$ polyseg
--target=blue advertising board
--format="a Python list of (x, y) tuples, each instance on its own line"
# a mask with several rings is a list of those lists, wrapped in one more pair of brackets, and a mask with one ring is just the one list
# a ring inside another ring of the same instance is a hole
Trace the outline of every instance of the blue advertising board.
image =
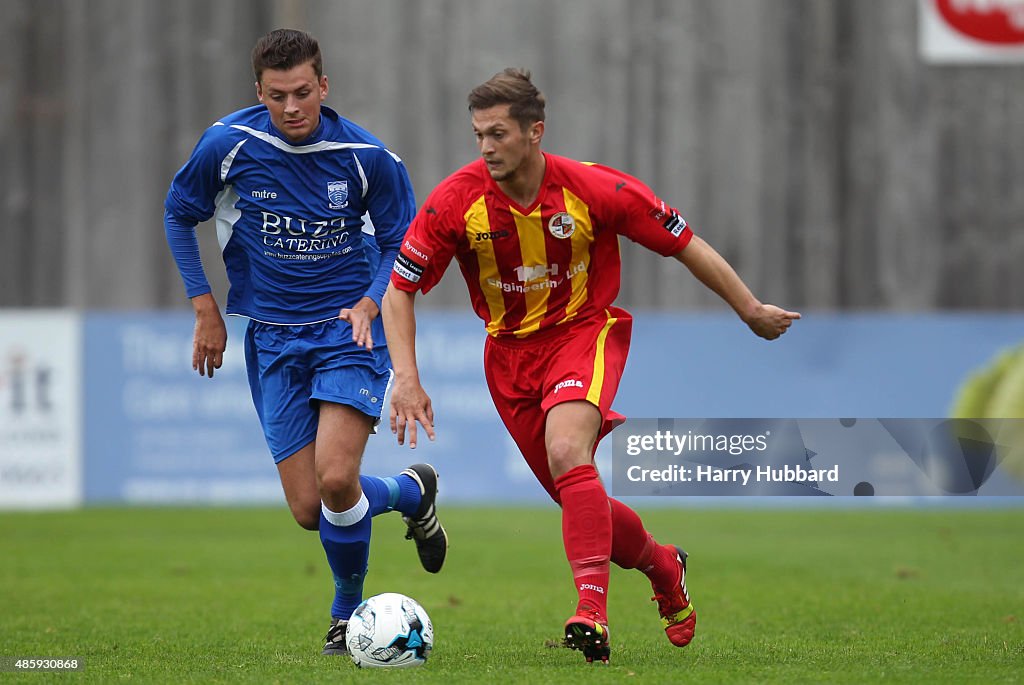
[[(91, 502), (163, 503), (180, 502), (240, 503), (284, 501), (277, 474), (251, 402), (241, 347), (247, 320), (228, 317), (229, 341), (223, 367), (210, 378), (201, 377), (191, 369), (193, 319), (188, 313), (147, 313), (143, 314), (92, 314), (85, 320), (85, 498)], [(438, 464), (445, 496), (481, 500), (525, 500), (545, 498), (502, 425), (488, 396), (482, 372), (483, 331), (476, 318), (439, 312), (423, 318), (417, 341), (422, 380), (431, 394), (438, 422), (437, 442), (422, 440), (416, 450), (398, 446), (385, 418), (376, 436), (371, 436), (364, 459), (364, 473), (380, 475), (393, 474), (420, 460)]]
[[(657, 418), (940, 418), (946, 416), (961, 380), (1005, 348), (1024, 342), (1024, 315), (805, 315), (783, 339), (770, 343), (756, 338), (732, 315), (673, 315), (636, 312), (632, 348), (615, 407), (627, 416)], [(89, 313), (84, 320), (84, 494), (87, 502), (167, 503), (172, 502), (246, 503), (283, 501), (278, 479), (251, 403), (241, 350), (246, 320), (229, 317), (229, 343), (224, 365), (211, 380), (191, 371), (192, 317), (188, 312), (127, 314)], [(438, 441), (421, 440), (416, 450), (398, 446), (387, 425), (387, 409), (378, 435), (370, 437), (363, 465), (363, 472), (385, 476), (421, 460), (436, 464), (440, 472), (442, 498), (450, 502), (544, 502), (546, 498), (499, 420), (487, 392), (482, 369), (483, 326), (472, 314), (423, 310), (418, 322), (417, 346), (422, 382), (433, 400)], [(606, 440), (597, 453), (602, 470), (609, 466), (612, 441)]]
[(188, 313), (102, 314), (86, 316), (84, 335), (85, 357), (84, 379), (85, 457), (84, 483), (86, 500), (135, 503), (283, 501), (276, 470), (268, 453), (250, 397), (242, 355), (242, 342), (246, 321), (232, 316), (228, 318), (229, 341), (224, 365), (210, 380), (191, 370), (193, 317)]

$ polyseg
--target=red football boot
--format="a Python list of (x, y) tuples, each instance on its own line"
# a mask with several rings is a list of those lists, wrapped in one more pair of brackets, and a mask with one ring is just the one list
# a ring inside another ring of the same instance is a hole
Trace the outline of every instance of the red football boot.
[(686, 586), (686, 567), (687, 553), (678, 547), (672, 547), (665, 545), (668, 549), (675, 552), (679, 570), (678, 579), (669, 589), (661, 589), (654, 587), (655, 595), (651, 600), (657, 602), (660, 615), (665, 626), (665, 632), (672, 644), (679, 647), (683, 647), (689, 644), (694, 636), (697, 616), (693, 606), (690, 601)]
[(607, 619), (603, 617), (595, 610), (584, 607), (577, 610), (577, 613), (566, 621), (564, 629), (565, 633), (564, 645), (569, 648), (582, 651), (588, 663), (592, 663), (596, 658), (607, 665), (610, 654), (610, 636)]

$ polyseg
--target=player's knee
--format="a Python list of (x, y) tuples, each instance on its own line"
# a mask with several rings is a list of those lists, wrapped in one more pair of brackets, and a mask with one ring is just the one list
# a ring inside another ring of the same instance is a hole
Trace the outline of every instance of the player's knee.
[(338, 512), (348, 509), (355, 505), (358, 501), (361, 490), (359, 480), (358, 470), (352, 473), (344, 469), (334, 469), (321, 474), (319, 481), (319, 491), (321, 499), (332, 510)]
[(306, 530), (315, 531), (319, 529), (320, 515), (320, 503), (318, 499), (316, 503), (298, 506), (292, 506), (291, 509), (293, 516), (298, 525)]
[(577, 466), (591, 463), (590, 452), (586, 447), (567, 437), (557, 437), (548, 441), (547, 447), (549, 467), (553, 478), (557, 478)]

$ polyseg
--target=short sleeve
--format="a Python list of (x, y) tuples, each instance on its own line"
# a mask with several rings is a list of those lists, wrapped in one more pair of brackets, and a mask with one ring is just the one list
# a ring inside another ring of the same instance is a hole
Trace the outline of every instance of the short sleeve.
[(452, 219), (457, 211), (450, 194), (440, 187), (432, 193), (415, 217), (406, 233), (394, 265), (391, 281), (396, 288), (408, 292), (421, 291), (425, 294), (431, 290), (442, 278), (454, 254), (458, 238), (457, 224)]
[(607, 168), (600, 168), (604, 173), (613, 176), (605, 186), (601, 195), (611, 226), (616, 232), (645, 247), (664, 256), (671, 256), (683, 250), (694, 235), (688, 224), (677, 209), (669, 205), (659, 197), (643, 182), (626, 174)]

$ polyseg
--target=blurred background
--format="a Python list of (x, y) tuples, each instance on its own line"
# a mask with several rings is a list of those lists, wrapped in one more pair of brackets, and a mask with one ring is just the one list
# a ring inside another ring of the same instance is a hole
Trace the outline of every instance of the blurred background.
[[(0, 506), (59, 506), (89, 501), (277, 501), (280, 489), (252, 411), (238, 347), (244, 322), (232, 321), (228, 363), (212, 382), (190, 373), (191, 313), (163, 235), (162, 204), (169, 182), (204, 130), (221, 116), (256, 102), (249, 53), (256, 38), (274, 27), (306, 28), (320, 39), (331, 88), (328, 104), (373, 132), (406, 161), (420, 202), (443, 177), (476, 156), (464, 98), (470, 89), (506, 66), (528, 67), (549, 99), (546, 150), (615, 166), (648, 182), (727, 258), (761, 299), (804, 312), (805, 319), (776, 344), (758, 341), (679, 265), (624, 242), (621, 304), (637, 315), (636, 336), (617, 408), (632, 417), (1024, 416), (1024, 375), (1010, 363), (1024, 327), (1024, 3), (959, 0), (515, 0), (3, 0), (0, 26), (0, 204), (4, 209), (0, 263)], [(373, 472), (429, 457), (453, 472), (449, 497), (527, 499), (541, 496), (497, 421), (479, 373), (483, 328), (470, 316), (462, 278), (454, 271), (421, 305), (420, 354), (428, 389), (435, 397), (441, 438), (417, 455), (396, 449), (386, 433), (370, 442)], [(221, 303), (227, 286), (212, 225), (199, 227), (205, 267)], [(492, 453), (500, 478), (494, 492), (479, 491), (474, 465)], [(957, 405), (969, 378), (976, 384), (971, 401)]]

